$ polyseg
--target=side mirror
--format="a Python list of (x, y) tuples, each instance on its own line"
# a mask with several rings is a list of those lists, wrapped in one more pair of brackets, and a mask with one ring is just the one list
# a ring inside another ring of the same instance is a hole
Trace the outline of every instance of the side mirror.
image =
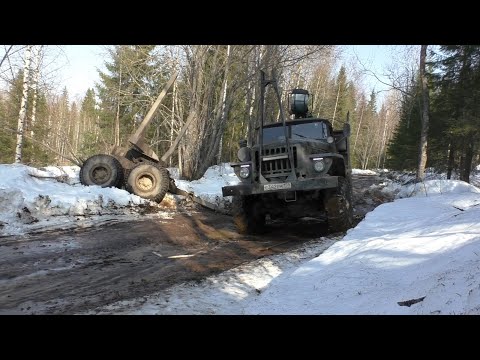
[(351, 132), (351, 127), (349, 123), (345, 123), (343, 129), (343, 135), (346, 137), (350, 136)]

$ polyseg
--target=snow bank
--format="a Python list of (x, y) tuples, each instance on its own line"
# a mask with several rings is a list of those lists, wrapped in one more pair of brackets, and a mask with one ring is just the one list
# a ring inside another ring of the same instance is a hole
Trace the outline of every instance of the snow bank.
[(175, 180), (176, 185), (178, 188), (188, 192), (192, 192), (197, 196), (204, 200), (216, 205), (222, 209), (227, 208), (232, 198), (231, 196), (223, 197), (222, 192), (222, 186), (236, 185), (240, 182), (234, 173), (233, 168), (228, 163), (224, 163), (221, 165), (216, 165), (209, 168), (201, 179), (190, 182), (185, 180), (178, 180), (178, 169), (169, 169), (172, 176), (176, 176), (177, 180)]
[(353, 169), (352, 170), (352, 174), (357, 175), (378, 175), (377, 172), (371, 170)]
[(456, 180), (428, 180), (426, 181), (408, 185), (402, 187), (396, 196), (397, 198), (401, 198), (417, 196), (428, 196), (449, 193), (459, 194), (464, 193), (480, 193), (480, 190), (474, 186), (462, 181)]
[(467, 186), (455, 182), (444, 185), (442, 194), (438, 196), (405, 198), (379, 206), (372, 212), (355, 228), (349, 231), (345, 237), (316, 258), (305, 263), (292, 273), (284, 276), (280, 275), (272, 285), (253, 302), (246, 304), (245, 313), (250, 314), (472, 314), (480, 314), (480, 221), (480, 194)]
[(145, 200), (124, 190), (113, 188), (102, 188), (98, 186), (84, 186), (80, 184), (78, 176), (79, 167), (49, 167), (38, 169), (19, 164), (10, 165), (0, 164), (0, 236), (23, 234), (30, 230), (45, 226), (52, 226), (56, 224), (65, 224), (66, 218), (54, 220), (62, 216), (69, 216), (72, 222), (75, 216), (83, 216), (117, 214), (124, 214), (130, 212), (136, 206), (146, 204)]

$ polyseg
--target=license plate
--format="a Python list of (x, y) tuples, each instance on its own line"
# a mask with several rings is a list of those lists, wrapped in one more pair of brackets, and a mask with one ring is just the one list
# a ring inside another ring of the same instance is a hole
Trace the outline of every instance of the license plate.
[(281, 190), (285, 189), (289, 189), (293, 186), (292, 185), (291, 183), (276, 183), (272, 184), (268, 184), (264, 185), (264, 191)]

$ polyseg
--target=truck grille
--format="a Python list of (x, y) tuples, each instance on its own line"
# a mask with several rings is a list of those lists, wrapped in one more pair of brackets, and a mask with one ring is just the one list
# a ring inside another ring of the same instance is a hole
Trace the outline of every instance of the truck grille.
[[(291, 171), (290, 163), (287, 157), (282, 159), (278, 159), (263, 161), (262, 164), (262, 175), (266, 178), (278, 178), (288, 176)], [(284, 145), (283, 147), (265, 148), (263, 150), (263, 156), (287, 155), (287, 149)], [(293, 157), (294, 167), (297, 168), (297, 150), (296, 146), (292, 146), (291, 149)], [(255, 163), (257, 172), (259, 168), (259, 153), (257, 150), (255, 153)]]

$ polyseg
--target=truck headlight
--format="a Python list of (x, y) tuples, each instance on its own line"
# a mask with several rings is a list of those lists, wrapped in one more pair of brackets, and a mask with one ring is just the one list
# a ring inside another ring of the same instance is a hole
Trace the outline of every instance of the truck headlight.
[(314, 161), (314, 170), (318, 172), (322, 172), (325, 168), (325, 163), (322, 157), (318, 159), (313, 159)]
[(248, 147), (241, 147), (238, 151), (237, 155), (239, 160), (242, 162), (247, 162), (251, 160), (251, 155), (250, 150), (252, 150)]
[(250, 166), (248, 165), (242, 165), (239, 172), (239, 176), (244, 179), (248, 178), (250, 174)]

